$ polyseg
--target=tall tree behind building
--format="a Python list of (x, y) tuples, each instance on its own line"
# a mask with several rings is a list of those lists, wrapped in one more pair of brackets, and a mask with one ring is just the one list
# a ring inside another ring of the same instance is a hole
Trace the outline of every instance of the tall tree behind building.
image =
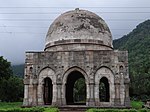
[(23, 80), (13, 75), (13, 72), (11, 67), (11, 63), (9, 62), (1, 56), (0, 57), (0, 101), (9, 101), (7, 102), (14, 101), (21, 101), (23, 96)]

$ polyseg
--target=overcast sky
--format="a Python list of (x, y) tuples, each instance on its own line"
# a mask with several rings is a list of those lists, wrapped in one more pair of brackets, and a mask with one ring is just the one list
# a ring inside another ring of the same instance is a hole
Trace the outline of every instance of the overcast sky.
[(127, 34), (131, 31), (140, 23), (150, 18), (150, 0), (0, 0), (0, 56), (2, 56), (13, 64), (19, 64), (24, 63), (25, 57), (25, 51), (42, 51), (44, 48), (45, 38), (49, 27), (53, 20), (61, 14), (67, 11), (77, 8), (88, 10), (93, 12), (97, 14), (105, 20), (109, 27), (112, 33), (114, 39), (119, 38)]

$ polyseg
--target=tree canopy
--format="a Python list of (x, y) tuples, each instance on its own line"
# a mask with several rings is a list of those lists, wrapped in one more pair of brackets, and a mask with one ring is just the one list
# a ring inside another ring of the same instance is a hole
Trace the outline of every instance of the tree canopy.
[(7, 61), (7, 60), (2, 57), (4, 56), (0, 56), (0, 80), (4, 79), (2, 78), (8, 79), (13, 73), (11, 67), (11, 63)]
[(21, 101), (23, 96), (23, 80), (13, 75), (12, 69), (11, 67), (11, 63), (9, 62), (1, 56), (0, 57), (0, 101), (8, 101), (6, 102), (15, 101)]

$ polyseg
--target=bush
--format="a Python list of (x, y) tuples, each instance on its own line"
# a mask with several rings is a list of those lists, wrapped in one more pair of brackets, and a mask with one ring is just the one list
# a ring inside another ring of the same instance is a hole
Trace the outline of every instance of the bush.
[(90, 109), (86, 112), (119, 112), (119, 110), (117, 109)]
[(132, 109), (90, 109), (85, 112), (150, 112), (150, 110), (148, 109), (138, 109), (140, 110)]
[(58, 112), (60, 111), (56, 108), (46, 108), (45, 107), (44, 112)]
[(0, 112), (43, 112), (44, 110), (44, 108), (11, 108), (7, 109), (0, 109)]
[(21, 79), (17, 77), (11, 76), (13, 77), (11, 77), (6, 80), (7, 79), (0, 80), (0, 100), (2, 101), (9, 102), (22, 101), (23, 97), (23, 79)]
[(13, 108), (18, 108), (22, 106), (22, 102), (8, 102), (10, 103), (6, 102), (0, 102), (0, 109), (4, 109)]
[(142, 109), (143, 104), (144, 106), (143, 102), (139, 101), (132, 101), (131, 104), (132, 108), (137, 109)]
[(58, 112), (60, 111), (56, 108), (48, 108), (38, 107), (35, 107), (31, 108), (12, 108), (4, 109), (0, 109), (0, 112)]

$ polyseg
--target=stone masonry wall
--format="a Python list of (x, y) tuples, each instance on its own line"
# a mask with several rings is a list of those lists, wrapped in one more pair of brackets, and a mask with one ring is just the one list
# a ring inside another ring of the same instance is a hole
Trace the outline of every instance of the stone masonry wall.
[[(130, 82), (129, 78), (128, 69), (128, 55), (126, 51), (101, 50), (97, 51), (69, 51), (71, 52), (66, 51), (60, 52), (61, 51), (53, 52), (55, 51), (43, 52), (27, 52), (26, 54), (26, 58), (25, 79), (24, 77), (25, 91), (24, 104), (25, 106), (34, 105), (43, 105), (43, 100), (41, 95), (42, 91), (39, 82), (42, 77), (47, 77), (43, 75), (39, 76), (41, 72), (47, 68), (50, 68), (51, 73), (47, 70), (43, 73), (48, 74), (50, 75), (46, 75), (52, 79), (54, 85), (54, 88), (53, 93), (55, 94), (52, 103), (52, 105), (63, 106), (61, 105), (66, 105), (64, 92), (65, 93), (63, 83), (65, 75), (68, 70), (73, 69), (75, 70), (79, 68), (81, 71), (85, 72), (87, 92), (87, 98), (86, 105), (89, 106), (111, 107), (128, 107), (130, 106), (129, 91), (128, 87)], [(98, 90), (94, 87), (96, 87), (96, 79), (95, 81), (96, 74), (101, 74), (104, 75), (105, 73), (107, 78), (108, 76), (109, 84), (114, 88), (111, 92), (112, 94), (111, 99), (109, 103), (99, 103), (98, 98), (95, 93), (98, 93)], [(109, 71), (106, 74), (105, 71)], [(52, 76), (49, 74), (53, 74)], [(102, 72), (97, 72), (100, 71)]]

